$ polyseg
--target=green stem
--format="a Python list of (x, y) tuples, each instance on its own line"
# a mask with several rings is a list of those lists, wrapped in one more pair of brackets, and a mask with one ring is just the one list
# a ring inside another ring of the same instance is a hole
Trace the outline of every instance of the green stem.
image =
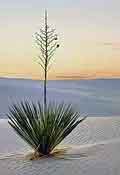
[(47, 29), (47, 11), (45, 11), (45, 32), (46, 36), (45, 37), (45, 57), (46, 55), (45, 64), (45, 68), (44, 81), (44, 113), (46, 111), (47, 105), (47, 68), (48, 54), (48, 49), (47, 51), (48, 46), (48, 42)]

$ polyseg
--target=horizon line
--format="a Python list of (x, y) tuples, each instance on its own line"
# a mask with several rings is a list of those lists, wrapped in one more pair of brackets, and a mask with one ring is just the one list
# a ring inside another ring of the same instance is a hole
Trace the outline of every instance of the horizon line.
[[(120, 79), (120, 75), (119, 77), (111, 77), (113, 76), (109, 77), (111, 76), (107, 77), (98, 77), (84, 78), (83, 77), (79, 78), (71, 78), (73, 77), (67, 78), (69, 77), (65, 78), (64, 76), (58, 79), (57, 77), (57, 79), (51, 78), (47, 80), (50, 81), (48, 80), (52, 80), (56, 81), (54, 80), (58, 81), (61, 80), (59, 81), (63, 80), (67, 80), (65, 81), (70, 80), (94, 80), (107, 79), (105, 80), (110, 79)], [(43, 81), (43, 79), (34, 78), (24, 77), (14, 77), (4, 76), (0, 76), (0, 79), (11, 79), (26, 80), (38, 80)]]

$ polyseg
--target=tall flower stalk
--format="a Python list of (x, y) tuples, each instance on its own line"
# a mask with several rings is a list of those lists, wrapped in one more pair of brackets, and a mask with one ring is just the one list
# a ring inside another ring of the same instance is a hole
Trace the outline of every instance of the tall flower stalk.
[(56, 33), (55, 34), (55, 29), (50, 28), (48, 25), (48, 15), (46, 10), (45, 10), (44, 27), (42, 28), (40, 28), (39, 32), (36, 32), (35, 35), (35, 41), (40, 50), (40, 54), (38, 56), (38, 63), (42, 68), (44, 72), (44, 92), (43, 96), (44, 95), (43, 99), (44, 103), (44, 111), (46, 111), (47, 103), (47, 79), (48, 73), (50, 62), (55, 53), (56, 49), (59, 47), (58, 40), (57, 42), (58, 38), (58, 37)]

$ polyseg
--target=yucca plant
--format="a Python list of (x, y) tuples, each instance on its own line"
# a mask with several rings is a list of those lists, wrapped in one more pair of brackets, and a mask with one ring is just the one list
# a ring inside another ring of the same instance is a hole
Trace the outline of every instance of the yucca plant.
[(9, 124), (12, 126), (19, 136), (23, 139), (40, 155), (50, 155), (50, 154), (54, 149), (64, 138), (70, 134), (75, 127), (85, 119), (85, 118), (80, 119), (80, 115), (79, 113), (74, 111), (71, 105), (59, 104), (61, 105), (53, 105), (49, 104), (47, 107), (45, 112), (44, 113), (43, 105), (41, 105), (40, 101), (35, 104), (31, 102), (31, 103), (27, 101), (22, 102), (18, 104), (14, 104), (10, 109), (10, 113), (8, 115), (9, 120)]
[(70, 134), (75, 127), (85, 119), (85, 118), (80, 119), (80, 115), (79, 112), (75, 112), (71, 105), (60, 104), (60, 105), (47, 104), (47, 90), (46, 92), (47, 86), (46, 88), (47, 80), (47, 75), (49, 67), (49, 64), (54, 54), (55, 50), (59, 47), (57, 34), (56, 36), (55, 32), (55, 29), (50, 29), (50, 28), (47, 23), (47, 11), (45, 11), (45, 23), (44, 28), (40, 29), (40, 31), (36, 33), (35, 34), (35, 41), (41, 52), (41, 55), (38, 55), (38, 62), (43, 69), (44, 73), (44, 78), (43, 105), (39, 102), (35, 103), (27, 101), (23, 101), (17, 104), (14, 104), (10, 107), (8, 116), (9, 120), (9, 123), (21, 138), (25, 140), (31, 147), (35, 149), (35, 153), (38, 153), (40, 157), (40, 155), (50, 155), (50, 154), (54, 149), (66, 136)]

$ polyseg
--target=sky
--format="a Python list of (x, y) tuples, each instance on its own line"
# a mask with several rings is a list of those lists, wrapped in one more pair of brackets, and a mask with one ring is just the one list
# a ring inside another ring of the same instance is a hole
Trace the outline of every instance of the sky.
[(55, 27), (59, 37), (60, 48), (56, 52), (53, 63), (49, 72), (49, 79), (65, 79), (95, 78), (108, 77), (112, 78), (120, 77), (120, 0), (63, 0), (59, 1), (53, 0), (25, 0), (10, 0), (0, 0), (0, 76), (7, 77), (29, 78), (36, 79), (43, 79), (43, 74), (42, 70), (35, 60), (38, 52), (33, 39), (33, 34), (38, 31), (40, 27), (44, 21), (44, 10), (47, 9), (48, 11), (48, 23), (53, 27)]

